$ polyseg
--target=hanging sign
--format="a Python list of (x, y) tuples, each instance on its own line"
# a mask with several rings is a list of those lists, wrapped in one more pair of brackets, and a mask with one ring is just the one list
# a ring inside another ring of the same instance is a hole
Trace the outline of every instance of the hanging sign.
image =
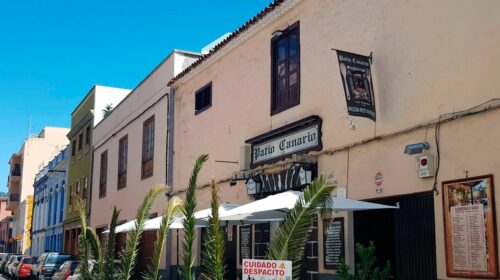
[(242, 265), (242, 272), (243, 280), (292, 280), (292, 262), (290, 261), (276, 260), (278, 261), (272, 260), (248, 259), (244, 259)]
[(370, 66), (370, 58), (365, 56), (342, 51), (336, 50), (339, 62), (340, 72), (345, 94), (347, 105), (347, 111), (349, 115), (368, 118), (374, 121), (376, 120), (375, 104), (372, 80)]
[(443, 182), (443, 203), (445, 230), (446, 264), (447, 272), (447, 276), (451, 277), (472, 278), (479, 278), (498, 279), (499, 274), (498, 265), (498, 255), (496, 241), (496, 233), (493, 188), (493, 175), (469, 178), (452, 181)]
[(251, 164), (252, 168), (258, 165), (275, 162), (285, 158), (290, 157), (294, 154), (300, 154), (312, 151), (317, 151), (322, 149), (321, 138), (321, 119), (317, 116), (312, 116), (284, 126), (248, 140), (245, 142), (252, 144), (252, 153)]

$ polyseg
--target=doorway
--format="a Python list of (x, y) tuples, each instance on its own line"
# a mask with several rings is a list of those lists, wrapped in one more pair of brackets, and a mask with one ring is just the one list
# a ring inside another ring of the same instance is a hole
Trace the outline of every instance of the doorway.
[(396, 279), (405, 280), (417, 280), (436, 279), (436, 257), (434, 207), (433, 192), (425, 192), (416, 194), (377, 199), (370, 202), (392, 205), (400, 202), (400, 210), (371, 210), (354, 212), (354, 242), (367, 246), (370, 241), (374, 241), (376, 248), (377, 265), (383, 267), (387, 259), (391, 262), (392, 272)]

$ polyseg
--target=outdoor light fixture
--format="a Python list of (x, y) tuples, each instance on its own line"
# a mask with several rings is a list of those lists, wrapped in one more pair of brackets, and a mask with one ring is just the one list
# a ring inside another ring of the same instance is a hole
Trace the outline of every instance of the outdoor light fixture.
[(419, 142), (421, 143), (410, 144), (405, 147), (404, 154), (413, 155), (422, 153), (423, 150), (427, 150), (431, 147), (430, 146), (428, 142)]
[(258, 177), (252, 177), (248, 179), (246, 183), (247, 189), (247, 194), (250, 195), (256, 195), (260, 193), (261, 191), (261, 189), (262, 183)]

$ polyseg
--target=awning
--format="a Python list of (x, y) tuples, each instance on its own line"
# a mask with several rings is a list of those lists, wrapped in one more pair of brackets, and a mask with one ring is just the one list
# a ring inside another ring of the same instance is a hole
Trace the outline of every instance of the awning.
[[(272, 221), (281, 221), (287, 212), (293, 208), (295, 204), (303, 195), (303, 193), (298, 191), (289, 191), (277, 194), (266, 197), (233, 209), (220, 216), (221, 221), (242, 221), (242, 223), (265, 220)], [(336, 211), (357, 211), (364, 210), (387, 209), (398, 209), (398, 206), (392, 206), (373, 203), (349, 199), (343, 198), (338, 198), (334, 197), (332, 201), (334, 205), (330, 207)]]

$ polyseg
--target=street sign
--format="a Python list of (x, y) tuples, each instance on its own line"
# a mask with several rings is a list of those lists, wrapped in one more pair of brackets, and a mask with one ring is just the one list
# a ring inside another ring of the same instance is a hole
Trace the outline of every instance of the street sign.
[(292, 280), (292, 261), (274, 260), (244, 259), (242, 268), (243, 276), (242, 280)]

